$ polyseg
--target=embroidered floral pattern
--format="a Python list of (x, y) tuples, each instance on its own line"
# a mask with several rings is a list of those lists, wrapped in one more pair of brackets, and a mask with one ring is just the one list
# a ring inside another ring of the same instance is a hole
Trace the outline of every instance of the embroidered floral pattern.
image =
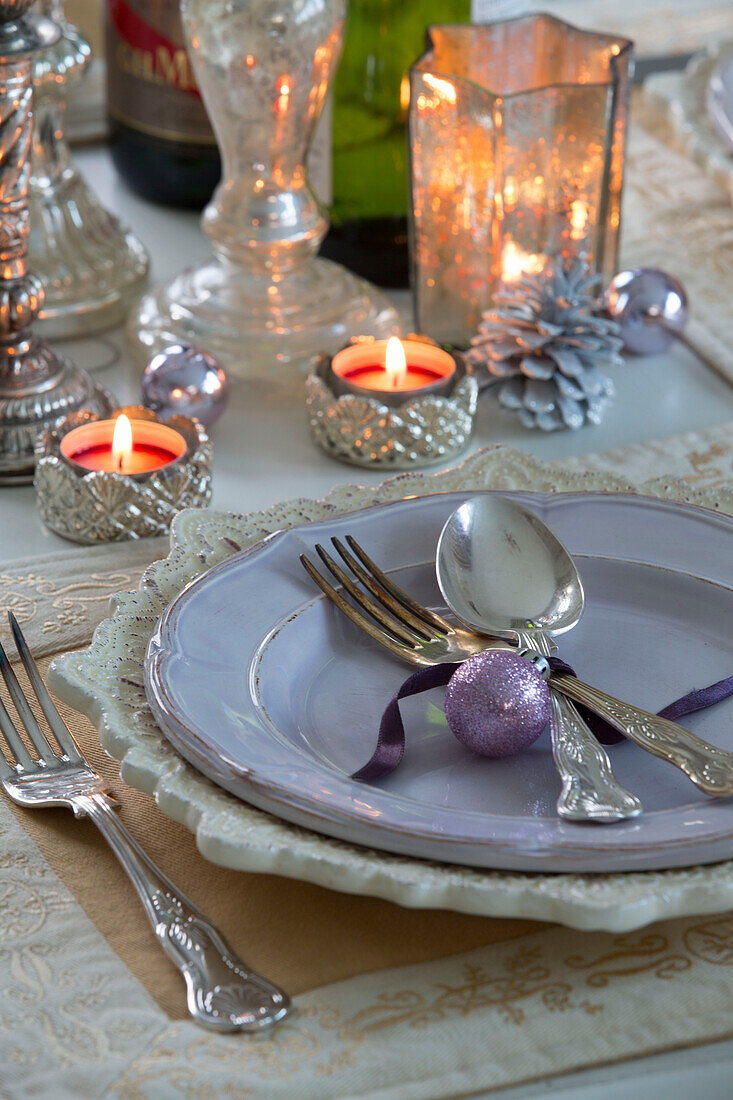
[[(691, 1015), (685, 998), (706, 991), (707, 966), (728, 963), (700, 957), (686, 946), (708, 936), (708, 924), (687, 920), (663, 926), (664, 930), (619, 937), (549, 928), (522, 938), (521, 943), (497, 945), (445, 960), (340, 983), (297, 999), (297, 1014), (272, 1032), (246, 1044), (218, 1036), (193, 1038), (187, 1025), (172, 1026), (126, 1070), (111, 1095), (129, 1100), (155, 1100), (167, 1085), (192, 1098), (232, 1094), (279, 1100), (297, 1095), (300, 1100), (338, 1100), (343, 1096), (371, 1095), (381, 1082), (394, 1085), (395, 1057), (409, 1065), (411, 1089), (426, 1084), (421, 1096), (452, 1096), (450, 1073), (456, 1060), (489, 1067), (489, 1075), (471, 1077), (473, 1088), (483, 1083), (502, 1084), (531, 1077), (538, 1042), (542, 1049), (541, 1074), (559, 1058), (564, 1068), (585, 1064), (598, 1039), (598, 1058), (606, 1061), (609, 1042), (618, 1056), (653, 1046), (654, 1004), (664, 1007), (658, 1041), (663, 1046), (674, 1035), (689, 1043), (695, 1030), (701, 1042), (719, 1035), (723, 1017), (709, 1030), (713, 1017), (698, 1019)], [(733, 995), (733, 973), (721, 998), (728, 1005)], [(674, 996), (670, 1002), (668, 984), (674, 982)]]

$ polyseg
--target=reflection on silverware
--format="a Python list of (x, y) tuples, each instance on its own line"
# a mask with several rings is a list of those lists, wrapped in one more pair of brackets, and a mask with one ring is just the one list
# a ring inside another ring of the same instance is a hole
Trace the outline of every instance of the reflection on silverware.
[[(552, 637), (575, 627), (583, 612), (584, 594), (579, 574), (569, 553), (540, 519), (516, 502), (495, 494), (486, 494), (465, 501), (448, 519), (439, 538), (436, 560), (437, 580), (449, 607), (468, 628), (478, 633), (513, 641), (521, 648), (549, 657), (557, 649)], [(559, 816), (574, 821), (612, 822), (639, 815), (642, 809), (640, 800), (620, 785), (613, 774), (609, 757), (570, 700), (553, 692), (550, 728), (553, 758), (563, 786), (556, 807)]]
[[(476, 635), (453, 624), (443, 617), (423, 607), (406, 594), (384, 573), (350, 535), (345, 539), (353, 553), (349, 554), (338, 539), (332, 540), (337, 551), (368, 592), (348, 578), (350, 585), (343, 588), (355, 599), (353, 604), (320, 573), (304, 555), (299, 558), (305, 569), (324, 594), (360, 629), (393, 655), (416, 667), (427, 667), (434, 664), (464, 661), (476, 653), (489, 648), (512, 649), (510, 643)], [(589, 706), (642, 748), (681, 768), (692, 782), (707, 795), (721, 797), (733, 795), (733, 755), (710, 744), (676, 723), (660, 720), (657, 729), (661, 732), (654, 741), (647, 735), (643, 736), (630, 717), (635, 715), (646, 721), (656, 717), (592, 688), (579, 679), (554, 673), (550, 680), (551, 689), (580, 701), (579, 692), (593, 692), (593, 701), (587, 696)], [(316, 547), (325, 565), (341, 584), (346, 575), (322, 547)], [(627, 709), (625, 718), (606, 709), (604, 700)], [(403, 618), (406, 609), (419, 621), (420, 629), (416, 631), (413, 618)], [(687, 746), (684, 769), (681, 761), (680, 745)], [(360, 573), (352, 566), (356, 558), (361, 565)], [(392, 629), (396, 625), (401, 628), (399, 635)]]
[(20, 658), (56, 746), (50, 741), (37, 720), (3, 648), (0, 644), (0, 671), (32, 748), (31, 752), (0, 698), (0, 728), (7, 751), (0, 750), (0, 783), (11, 799), (24, 807), (63, 806), (71, 808), (77, 817), (89, 816), (109, 844), (135, 886), (159, 942), (185, 979), (189, 1012), (197, 1023), (221, 1031), (257, 1030), (282, 1019), (291, 1008), (289, 998), (283, 991), (245, 966), (210, 920), (162, 873), (131, 836), (115, 812), (116, 802), (105, 792), (103, 779), (89, 766), (51, 698), (14, 615), (8, 615)]

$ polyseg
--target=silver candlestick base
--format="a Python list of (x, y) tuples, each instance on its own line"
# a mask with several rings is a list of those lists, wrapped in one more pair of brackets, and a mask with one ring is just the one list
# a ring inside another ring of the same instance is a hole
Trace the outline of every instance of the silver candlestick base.
[[(29, 348), (20, 360), (10, 363), (4, 349), (0, 357), (0, 486), (31, 483), (34, 476), (37, 442), (47, 429), (53, 427), (71, 413), (82, 409), (105, 416), (109, 415), (117, 404), (110, 393), (92, 381), (88, 374), (57, 353), (43, 341), (31, 337)], [(14, 365), (20, 368), (15, 373), (12, 369)]]
[(182, 0), (181, 8), (197, 79), (224, 157), (222, 180), (203, 215), (203, 227), (211, 242), (214, 258), (183, 273), (144, 298), (128, 329), (141, 362), (170, 343), (190, 344), (215, 354), (233, 375), (269, 375), (285, 366), (304, 365), (319, 351), (335, 351), (355, 334), (389, 335), (396, 328), (397, 316), (386, 296), (337, 264), (315, 257), (328, 223), (308, 184), (305, 169), (306, 152), (341, 48), (345, 0), (249, 0), (245, 3), (214, 4), (207, 0)]
[(59, 35), (56, 26), (47, 19), (30, 17), (25, 14), (32, 0), (0, 0), (0, 484), (15, 484), (32, 481), (37, 437), (69, 414), (83, 407), (106, 415), (113, 405), (108, 393), (94, 384), (91, 378), (31, 333), (31, 326), (43, 302), (43, 285), (27, 271), (26, 257), (29, 229), (29, 216), (27, 204), (32, 126), (32, 54), (53, 44)]
[(144, 246), (119, 220), (103, 208), (73, 164), (64, 131), (67, 90), (85, 74), (91, 55), (90, 47), (75, 27), (64, 19), (62, 0), (41, 0), (36, 9), (59, 25), (60, 36), (52, 46), (38, 52), (33, 58), (34, 120), (29, 201), (31, 230), (28, 250), (31, 268), (40, 277), (45, 289), (45, 299), (38, 316), (37, 329), (48, 337), (67, 337), (101, 331), (122, 322), (147, 281), (149, 262)]

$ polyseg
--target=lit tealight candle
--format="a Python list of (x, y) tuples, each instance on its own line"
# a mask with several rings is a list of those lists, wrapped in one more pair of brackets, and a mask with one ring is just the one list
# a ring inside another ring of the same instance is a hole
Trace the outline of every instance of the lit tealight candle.
[(436, 345), (412, 339), (400, 340), (396, 336), (385, 340), (369, 340), (352, 344), (334, 356), (331, 364), (335, 392), (373, 397), (390, 406), (400, 405), (415, 397), (430, 394), (444, 395), (450, 392), (454, 384), (456, 365), (452, 356)]
[(170, 426), (151, 420), (137, 420), (133, 422), (123, 413), (114, 420), (91, 421), (67, 433), (60, 442), (60, 453), (71, 463), (79, 467), (81, 472), (96, 471), (134, 476), (138, 477), (160, 470), (183, 457), (188, 449), (183, 436)]
[(540, 274), (545, 266), (546, 260), (544, 256), (525, 252), (519, 248), (514, 241), (508, 240), (502, 251), (502, 278), (504, 282), (510, 283), (518, 281), (525, 274)]
[(112, 443), (112, 468), (122, 473), (124, 468), (128, 464), (133, 448), (132, 431), (131, 422), (125, 414), (121, 414), (115, 421)]
[(582, 241), (586, 235), (589, 214), (588, 207), (582, 200), (577, 199), (572, 202), (570, 210), (571, 238), (575, 241)]

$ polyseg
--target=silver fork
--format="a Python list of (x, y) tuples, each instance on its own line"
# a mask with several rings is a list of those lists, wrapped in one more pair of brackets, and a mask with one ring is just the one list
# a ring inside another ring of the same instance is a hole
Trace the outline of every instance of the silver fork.
[[(331, 543), (353, 576), (348, 575), (319, 543), (315, 549), (327, 569), (354, 601), (356, 607), (320, 573), (304, 554), (299, 556), (302, 566), (324, 594), (358, 627), (391, 653), (409, 664), (420, 667), (447, 662), (460, 662), (485, 649), (514, 649), (509, 643), (476, 634), (459, 627), (410, 598), (371, 559), (352, 536), (346, 535), (349, 551), (340, 539), (332, 538)], [(591, 709), (640, 747), (679, 768), (705, 794), (716, 797), (733, 795), (733, 753), (710, 744), (678, 724), (624, 702), (568, 674), (553, 671), (549, 681), (552, 689)]]
[(115, 812), (116, 802), (104, 789), (104, 782), (83, 758), (79, 746), (55, 707), (13, 613), (8, 615), (17, 649), (40, 707), (60, 750), (55, 749), (36, 719), (5, 652), (0, 643), (0, 671), (37, 758), (30, 753), (0, 698), (0, 730), (7, 744), (8, 756), (0, 749), (0, 783), (11, 799), (24, 807), (64, 806), (72, 809), (76, 817), (89, 816), (109, 844), (136, 888), (159, 942), (186, 981), (188, 1010), (196, 1022), (219, 1031), (257, 1030), (282, 1019), (291, 1008), (288, 996), (265, 978), (248, 969), (205, 915), (162, 873), (131, 836)]

